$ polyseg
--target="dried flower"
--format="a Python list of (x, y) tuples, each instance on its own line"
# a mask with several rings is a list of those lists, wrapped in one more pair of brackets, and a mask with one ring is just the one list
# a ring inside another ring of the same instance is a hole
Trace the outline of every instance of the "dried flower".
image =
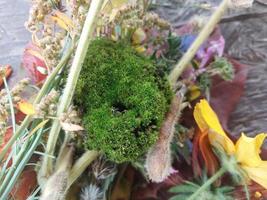
[(53, 116), (56, 112), (56, 107), (57, 101), (59, 97), (59, 93), (55, 90), (53, 89), (42, 99), (38, 105), (36, 105), (36, 109), (37, 117), (43, 118), (47, 116), (48, 115)]
[(99, 187), (95, 186), (97, 185), (90, 184), (90, 185), (85, 187), (81, 190), (80, 199), (81, 200), (102, 200), (104, 198), (104, 194)]
[(94, 176), (97, 180), (104, 180), (113, 175), (117, 172), (117, 168), (115, 163), (107, 160), (105, 156), (103, 155), (96, 160), (92, 163), (92, 172)]
[(54, 173), (47, 181), (42, 192), (41, 200), (64, 200), (67, 190), (69, 173), (72, 163), (74, 149), (71, 145), (71, 147), (67, 147), (63, 149), (58, 157), (57, 161), (56, 170)]
[[(14, 105), (16, 105), (21, 99), (20, 94), (21, 96), (21, 94), (29, 83), (30, 82), (27, 78), (20, 81), (12, 88), (10, 92), (11, 92), (12, 100)], [(0, 92), (0, 105), (2, 105), (7, 111), (9, 108), (10, 107), (8, 98), (7, 93), (5, 89), (2, 89)]]
[(66, 32), (64, 31), (58, 32), (54, 34), (52, 34), (50, 29), (48, 28), (44, 30), (46, 30), (46, 34), (44, 34), (43, 38), (39, 39), (38, 42), (42, 50), (41, 53), (46, 62), (47, 67), (50, 69), (54, 67), (58, 64), (60, 56), (59, 58), (59, 56), (61, 51), (63, 47), (63, 41), (66, 35)]
[(88, 11), (91, 1), (92, 0), (69, 0), (68, 2), (67, 0), (67, 5), (70, 11), (72, 20), (75, 25), (75, 33), (73, 34), (80, 34), (81, 31), (86, 17), (86, 15)]

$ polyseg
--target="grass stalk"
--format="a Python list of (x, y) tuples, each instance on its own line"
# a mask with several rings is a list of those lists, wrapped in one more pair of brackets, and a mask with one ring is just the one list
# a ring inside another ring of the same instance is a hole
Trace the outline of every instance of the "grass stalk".
[[(94, 30), (95, 21), (98, 13), (103, 3), (103, 0), (92, 0), (85, 22), (74, 58), (67, 80), (66, 86), (63, 92), (62, 98), (57, 111), (57, 116), (60, 116), (70, 106), (75, 89), (78, 78), (79, 77), (83, 62)], [(58, 137), (61, 129), (60, 123), (58, 120), (54, 120), (51, 130), (49, 134), (47, 146), (46, 150), (46, 154), (53, 155)], [(42, 167), (39, 173), (40, 180), (47, 177), (52, 174), (53, 168), (52, 158), (45, 156), (43, 162)]]
[[(35, 150), (39, 143), (43, 132), (43, 128), (42, 128), (40, 129), (39, 129), (37, 134), (32, 137), (31, 141), (32, 141), (28, 148), (26, 148), (23, 150), (25, 154), (24, 154), (22, 159), (18, 162), (16, 166), (12, 166), (15, 168), (15, 171), (13, 175), (7, 179), (7, 176), (4, 181), (1, 185), (0, 194), (1, 194), (0, 199), (8, 199), (9, 194), (14, 186), (21, 173), (32, 156)], [(25, 150), (27, 151), (24, 151)]]
[(16, 130), (16, 123), (15, 116), (14, 107), (12, 99), (11, 91), (10, 90), (6, 79), (4, 75), (3, 78), (2, 77), (4, 84), (5, 88), (7, 93), (9, 104), (11, 114), (12, 126), (13, 132), (17, 131)]

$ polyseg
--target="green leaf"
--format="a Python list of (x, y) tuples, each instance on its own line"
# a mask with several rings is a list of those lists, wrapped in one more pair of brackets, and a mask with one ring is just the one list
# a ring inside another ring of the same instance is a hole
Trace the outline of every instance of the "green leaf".
[(177, 195), (170, 198), (169, 200), (185, 200), (190, 196), (181, 194), (179, 195)]
[(229, 186), (225, 186), (217, 189), (219, 190), (219, 191), (223, 193), (229, 193), (233, 191), (234, 189), (234, 187)]
[(194, 186), (190, 185), (177, 185), (179, 186), (172, 187), (169, 191), (169, 192), (174, 193), (192, 193), (196, 191), (199, 187)]

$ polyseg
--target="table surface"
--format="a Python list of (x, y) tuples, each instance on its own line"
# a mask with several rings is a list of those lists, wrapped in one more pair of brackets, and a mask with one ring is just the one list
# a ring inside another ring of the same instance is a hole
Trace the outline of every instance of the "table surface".
[[(267, 131), (267, 58), (267, 13), (267, 6), (262, 5), (255, 3), (253, 8), (227, 13), (233, 21), (221, 25), (226, 41), (226, 52), (235, 58), (248, 65), (249, 69), (248, 80), (246, 84), (245, 92), (235, 112), (232, 114), (229, 126), (234, 134), (238, 134), (242, 131), (251, 134)], [(11, 64), (14, 68), (14, 74), (10, 81), (11, 84), (24, 77), (26, 74), (20, 65), (21, 57), (25, 46), (30, 39), (30, 34), (24, 29), (24, 22), (27, 20), (29, 8), (29, 1), (23, 0), (0, 0), (0, 64)], [(202, 13), (201, 9), (194, 7), (193, 0), (187, 0), (190, 4), (184, 4), (184, 0), (169, 0), (164, 2), (165, 6), (158, 11), (160, 15), (170, 20), (174, 26), (186, 20), (194, 15)], [(242, 18), (235, 17), (241, 14), (245, 14)], [(209, 0), (215, 4), (218, 0)], [(181, 4), (183, 4), (183, 9), (180, 8)]]

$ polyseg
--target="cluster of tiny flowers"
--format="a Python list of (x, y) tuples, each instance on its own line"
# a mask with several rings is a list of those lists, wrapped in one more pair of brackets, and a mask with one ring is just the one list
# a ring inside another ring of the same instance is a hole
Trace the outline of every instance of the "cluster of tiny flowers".
[(74, 124), (81, 124), (82, 121), (79, 114), (77, 110), (76, 111), (72, 105), (67, 112), (62, 114), (62, 116), (60, 118), (61, 121), (65, 123)]
[(45, 26), (44, 31), (43, 37), (42, 38), (38, 40), (39, 45), (42, 50), (42, 55), (44, 58), (48, 67), (48, 68), (52, 68), (56, 66), (58, 64), (59, 60), (59, 56), (62, 49), (64, 43), (64, 39), (66, 35), (66, 32), (64, 31), (52, 33), (54, 32), (50, 26)]
[(81, 32), (84, 22), (86, 18), (86, 15), (88, 11), (91, 0), (69, 0), (67, 3), (68, 6), (71, 14), (71, 19), (72, 17), (73, 24), (75, 24), (75, 28), (76, 34), (79, 34)]
[[(7, 91), (4, 89), (3, 88), (0, 92), (0, 138), (6, 132), (9, 115), (10, 105)], [(29, 83), (29, 79), (24, 79), (20, 81), (19, 81), (17, 85), (16, 85), (11, 89), (10, 94), (12, 98), (12, 102), (14, 106), (15, 105), (20, 101), (21, 101), (21, 97), (20, 96), (22, 92)], [(0, 77), (5, 77), (6, 69), (6, 67), (1, 67), (0, 70)]]
[(32, 6), (30, 10), (28, 21), (25, 24), (26, 28), (31, 32), (33, 33), (37, 32), (40, 28), (40, 23), (41, 25), (44, 21), (46, 15), (52, 12), (52, 6), (51, 1), (47, 0), (32, 0), (33, 5)]
[(122, 26), (134, 28), (144, 27), (148, 28), (157, 27), (160, 29), (168, 29), (171, 25), (166, 21), (162, 19), (155, 13), (150, 12), (146, 13), (144, 13), (142, 6), (140, 6), (136, 4), (129, 4), (125, 6), (124, 6), (120, 9), (119, 10), (116, 15), (114, 21), (115, 24), (121, 23), (123, 25)]
[(53, 68), (58, 64), (59, 60), (59, 55), (64, 43), (64, 39), (66, 35), (66, 31), (59, 31), (55, 29), (52, 23), (51, 25), (51, 20), (44, 19), (53, 13), (53, 6), (50, 0), (33, 0), (32, 2), (33, 4), (31, 8), (28, 21), (25, 24), (26, 28), (33, 34), (33, 41), (40, 49), (40, 53), (43, 57), (45, 61), (48, 68), (49, 69)]
[(40, 118), (44, 118), (48, 116), (54, 116), (56, 114), (57, 102), (59, 97), (59, 93), (55, 90), (51, 90), (49, 94), (48, 94), (42, 99), (40, 103), (36, 105), (36, 111), (37, 115), (36, 117)]
[[(25, 78), (20, 81), (11, 89), (10, 94), (12, 97), (12, 103), (15, 105), (19, 102), (21, 101), (21, 94), (28, 85), (29, 85), (30, 81), (28, 78)], [(6, 109), (8, 109), (10, 107), (8, 97), (7, 91), (4, 89), (3, 88), (0, 92), (0, 105), (1, 105)]]

